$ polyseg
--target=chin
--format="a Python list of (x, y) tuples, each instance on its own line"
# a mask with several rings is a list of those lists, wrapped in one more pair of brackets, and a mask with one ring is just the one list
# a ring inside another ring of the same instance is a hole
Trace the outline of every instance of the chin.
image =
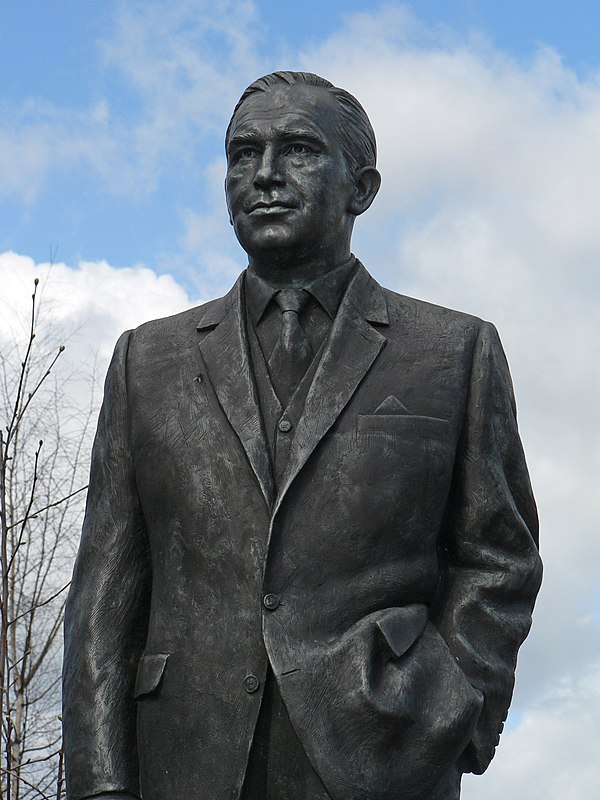
[(247, 253), (253, 257), (266, 257), (275, 255), (278, 251), (287, 252), (300, 246), (295, 237), (290, 235), (289, 231), (282, 230), (277, 227), (271, 226), (259, 231), (237, 231), (237, 237), (240, 244)]

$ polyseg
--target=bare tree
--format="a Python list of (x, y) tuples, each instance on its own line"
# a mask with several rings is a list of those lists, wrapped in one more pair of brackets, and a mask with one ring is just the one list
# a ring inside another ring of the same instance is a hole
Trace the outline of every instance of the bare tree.
[(60, 797), (63, 791), (60, 709), (60, 674), (63, 614), (72, 560), (78, 538), (89, 458), (90, 430), (94, 407), (93, 398), (83, 411), (70, 397), (67, 387), (72, 376), (64, 374), (64, 349), (53, 330), (40, 326), (38, 284), (36, 278), (27, 333), (23, 342), (3, 343), (0, 352), (0, 555), (1, 575), (0, 598), (0, 705), (2, 712), (0, 763), (0, 791), (7, 800)]

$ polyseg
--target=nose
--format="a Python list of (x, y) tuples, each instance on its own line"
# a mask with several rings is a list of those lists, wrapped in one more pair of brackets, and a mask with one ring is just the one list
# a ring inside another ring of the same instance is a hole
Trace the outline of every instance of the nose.
[(280, 186), (284, 184), (284, 179), (280, 169), (280, 162), (275, 149), (272, 145), (267, 145), (264, 150), (259, 161), (254, 177), (254, 184), (256, 188), (264, 189), (273, 186)]

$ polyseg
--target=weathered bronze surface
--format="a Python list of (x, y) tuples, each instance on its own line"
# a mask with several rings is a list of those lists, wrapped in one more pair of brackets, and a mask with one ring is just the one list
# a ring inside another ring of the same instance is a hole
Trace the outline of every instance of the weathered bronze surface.
[[(227, 135), (227, 206), (236, 233), (250, 264), (227, 296), (175, 316), (147, 323), (121, 336), (109, 370), (92, 463), (87, 513), (67, 608), (64, 677), (65, 752), (69, 798), (141, 796), (145, 799), (267, 800), (456, 800), (463, 771), (483, 772), (492, 758), (511, 698), (517, 650), (527, 634), (541, 577), (536, 512), (518, 432), (509, 372), (496, 331), (488, 322), (385, 290), (350, 253), (354, 219), (369, 207), (379, 187), (372, 128), (355, 99), (312, 75), (280, 72), (257, 81), (236, 108)], [(279, 729), (296, 742), (269, 762), (266, 789), (249, 777)], [(261, 709), (266, 684), (271, 701)]]

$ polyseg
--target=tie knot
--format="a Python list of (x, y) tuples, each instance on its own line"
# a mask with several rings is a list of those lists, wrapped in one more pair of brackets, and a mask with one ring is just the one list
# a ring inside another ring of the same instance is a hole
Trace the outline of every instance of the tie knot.
[(308, 300), (308, 294), (302, 289), (286, 289), (278, 292), (274, 298), (282, 313), (289, 311), (291, 311), (299, 315), (306, 304)]

